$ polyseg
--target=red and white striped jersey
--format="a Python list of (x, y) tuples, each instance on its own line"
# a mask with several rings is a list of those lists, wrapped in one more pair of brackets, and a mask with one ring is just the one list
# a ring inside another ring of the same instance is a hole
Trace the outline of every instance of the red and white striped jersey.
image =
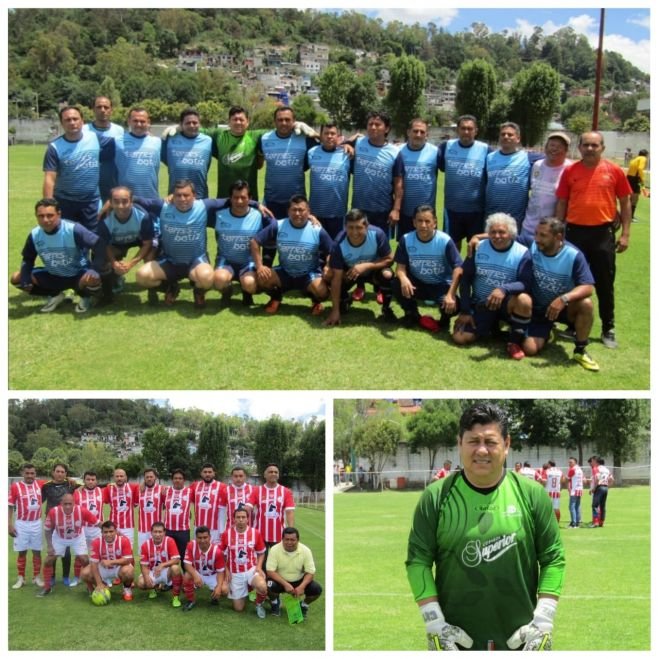
[(567, 475), (569, 480), (569, 492), (571, 496), (583, 496), (583, 471), (579, 465), (575, 465), (574, 467), (569, 468)]
[(211, 530), (219, 530), (219, 509), (224, 498), (222, 495), (226, 489), (226, 485), (220, 481), (214, 480), (207, 484), (204, 480), (195, 482), (189, 487), (194, 494), (195, 516), (195, 527), (206, 526)]
[(175, 558), (180, 559), (180, 554), (173, 538), (169, 536), (165, 536), (160, 544), (156, 545), (152, 537), (141, 545), (140, 562), (141, 565), (148, 565), (150, 570), (162, 563), (167, 562)]
[(61, 506), (57, 506), (51, 509), (46, 516), (44, 524), (44, 528), (48, 530), (53, 530), (60, 538), (68, 540), (78, 537), (82, 534), (84, 525), (94, 525), (98, 523), (98, 518), (87, 510), (83, 509), (80, 505), (74, 505), (71, 514), (67, 515)]
[(16, 520), (27, 521), (37, 521), (41, 519), (42, 503), (41, 487), (40, 483), (35, 480), (30, 485), (23, 481), (17, 482), (13, 482), (10, 487), (8, 502), (9, 506), (15, 506), (16, 510)]
[(162, 522), (162, 509), (164, 501), (164, 489), (161, 485), (157, 484), (151, 487), (145, 487), (143, 492), (139, 492), (138, 503), (138, 531), (142, 533), (150, 532), (152, 525), (156, 522)]
[(541, 468), (537, 468), (534, 473), (534, 477), (537, 482), (541, 482), (546, 480), (546, 470), (545, 470)]
[(435, 479), (441, 479), (447, 477), (451, 473), (449, 468), (449, 470), (442, 468), (437, 471), (435, 475)]
[(282, 533), (285, 526), (285, 511), (295, 509), (292, 491), (282, 485), (278, 485), (273, 488), (264, 485), (253, 488), (248, 502), (253, 506), (256, 513), (254, 526), (261, 534), (265, 543), (279, 543), (282, 539)]
[(232, 524), (235, 510), (243, 506), (249, 499), (251, 493), (254, 488), (249, 484), (245, 484), (241, 487), (237, 487), (230, 483), (226, 488), (226, 501), (225, 505), (227, 506), (227, 524)]
[(97, 486), (97, 487), (90, 489), (83, 486), (74, 491), (74, 502), (90, 512), (99, 518), (99, 520), (103, 521), (103, 489)]
[(228, 527), (222, 534), (220, 541), (221, 550), (228, 559), (227, 563), (230, 573), (239, 573), (248, 571), (257, 564), (257, 554), (261, 554), (265, 552), (265, 544), (259, 532), (255, 529), (248, 526), (244, 532), (240, 533), (233, 527)]
[(598, 486), (609, 486), (610, 473), (609, 469), (603, 465), (598, 465), (597, 469), (593, 476), (594, 482)]
[(551, 467), (546, 470), (546, 477), (545, 488), (551, 499), (552, 498), (560, 498), (561, 482), (563, 475), (562, 471), (557, 467)]
[(128, 529), (134, 528), (134, 506), (137, 505), (139, 493), (137, 484), (131, 483), (126, 483), (120, 487), (115, 484), (108, 484), (104, 490), (104, 503), (110, 504), (110, 520), (114, 522), (117, 528)]
[(117, 533), (115, 539), (112, 543), (108, 544), (102, 536), (95, 538), (92, 542), (90, 553), (90, 561), (96, 563), (105, 560), (115, 560), (127, 557), (132, 558), (133, 554), (129, 539), (127, 537)]
[(225, 564), (222, 552), (218, 544), (211, 543), (207, 551), (203, 552), (200, 548), (196, 540), (188, 542), (185, 554), (184, 562), (192, 565), (199, 574), (206, 576), (210, 576), (225, 570)]
[(185, 531), (190, 529), (190, 506), (193, 495), (190, 487), (184, 487), (178, 490), (169, 487), (166, 493), (164, 503), (164, 523), (167, 530), (174, 531)]

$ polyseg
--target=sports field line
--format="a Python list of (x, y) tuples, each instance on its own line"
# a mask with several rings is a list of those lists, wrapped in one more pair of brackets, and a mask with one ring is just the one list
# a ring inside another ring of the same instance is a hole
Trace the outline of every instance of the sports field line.
[[(605, 598), (601, 595), (564, 595), (559, 599), (578, 600), (600, 600), (604, 599), (619, 600), (650, 600), (650, 594), (645, 596), (639, 595), (615, 595), (607, 594)], [(391, 597), (400, 598), (409, 597), (410, 593), (381, 593), (373, 592), (369, 593), (349, 592), (334, 592), (334, 598), (341, 597)]]

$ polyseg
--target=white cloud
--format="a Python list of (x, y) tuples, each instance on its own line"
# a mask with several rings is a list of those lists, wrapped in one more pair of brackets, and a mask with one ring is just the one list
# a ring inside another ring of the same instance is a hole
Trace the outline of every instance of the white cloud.
[(638, 18), (631, 18), (626, 21), (627, 23), (636, 25), (640, 26), (649, 30), (650, 29), (651, 19), (649, 14)]
[(408, 24), (418, 23), (425, 26), (428, 22), (433, 22), (439, 27), (448, 27), (458, 15), (458, 9), (444, 9), (440, 8), (430, 9), (421, 8), (404, 9), (402, 8), (384, 8), (378, 11), (377, 16), (385, 23), (396, 20)]

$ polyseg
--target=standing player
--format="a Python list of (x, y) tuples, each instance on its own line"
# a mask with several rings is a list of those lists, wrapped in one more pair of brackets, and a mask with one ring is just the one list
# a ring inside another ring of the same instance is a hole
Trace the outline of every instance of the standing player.
[(570, 457), (568, 461), (569, 466), (566, 479), (568, 483), (569, 497), (569, 508), (571, 520), (568, 528), (579, 528), (581, 521), (581, 498), (583, 494), (583, 472), (575, 457)]
[(543, 482), (545, 489), (552, 501), (552, 505), (557, 521), (560, 522), (560, 502), (561, 484), (564, 477), (562, 471), (558, 468), (553, 460), (549, 460), (546, 465), (548, 465)]
[[(8, 531), (10, 536), (14, 538), (13, 545), (17, 554), (17, 566), (18, 578), (12, 589), (20, 589), (25, 583), (27, 555), (28, 550), (32, 550), (32, 558), (33, 576), (32, 583), (42, 588), (44, 583), (40, 576), (41, 568), (42, 526), (41, 520), (42, 498), (41, 484), (36, 480), (36, 467), (30, 463), (25, 463), (22, 468), (22, 481), (13, 482), (10, 487), (8, 502), (9, 506), (8, 515)], [(13, 523), (14, 509), (16, 514)]]
[(183, 608), (184, 613), (191, 611), (196, 605), (195, 589), (202, 588), (205, 584), (211, 591), (211, 605), (217, 605), (224, 589), (224, 582), (225, 562), (219, 545), (211, 543), (210, 532), (208, 528), (202, 526), (195, 529), (195, 539), (188, 543), (185, 553), (184, 563), (183, 588), (187, 601)]
[[(83, 475), (83, 487), (76, 489), (74, 493), (74, 502), (95, 516), (102, 522), (103, 520), (103, 492), (102, 488), (98, 486), (97, 475), (95, 471), (86, 471)], [(96, 525), (87, 524), (84, 528), (85, 537), (88, 550), (91, 550), (93, 541), (101, 536), (102, 530)], [(75, 578), (70, 584), (71, 588), (75, 586), (79, 583), (82, 565), (77, 555), (74, 564), (74, 572)]]
[(115, 524), (118, 533), (128, 538), (132, 548), (133, 547), (134, 527), (134, 508), (137, 504), (139, 499), (139, 486), (135, 483), (128, 483), (125, 470), (119, 468), (114, 470), (113, 475), (114, 483), (109, 483), (104, 490), (104, 503), (109, 504), (110, 508), (110, 513), (109, 520)]
[(592, 474), (591, 481), (592, 507), (592, 521), (589, 528), (603, 527), (606, 516), (606, 505), (608, 494), (608, 488), (613, 482), (613, 478), (609, 470), (606, 466), (603, 458), (594, 456), (591, 460)]
[(231, 483), (227, 485), (226, 492), (226, 512), (225, 517), (228, 521), (234, 519), (235, 511), (244, 508), (252, 492), (253, 486), (246, 482), (247, 475), (243, 467), (234, 467), (231, 471)]
[(90, 552), (90, 563), (81, 571), (81, 578), (86, 584), (90, 594), (95, 590), (105, 590), (106, 584), (117, 583), (123, 584), (123, 592), (122, 597), (124, 601), (131, 601), (133, 598), (131, 586), (134, 575), (134, 564), (132, 549), (128, 538), (118, 533), (115, 524), (111, 521), (106, 521), (101, 524), (101, 535), (93, 540)]
[(347, 312), (351, 303), (348, 291), (355, 285), (363, 287), (365, 283), (370, 282), (381, 291), (382, 315), (384, 319), (396, 320), (390, 307), (393, 272), (390, 267), (393, 261), (390, 244), (386, 235), (380, 228), (370, 225), (367, 217), (360, 209), (352, 209), (345, 217), (345, 230), (340, 232), (331, 253), (329, 263), (331, 275), (330, 289), (332, 302), (332, 309), (324, 325), (333, 326), (340, 324), (341, 313)]
[(44, 567), (44, 587), (37, 593), (37, 597), (45, 597), (52, 592), (52, 580), (56, 558), (64, 556), (66, 549), (72, 549), (84, 566), (88, 564), (88, 555), (83, 528), (85, 524), (100, 524), (99, 519), (80, 506), (74, 504), (73, 494), (63, 494), (60, 505), (51, 509), (46, 516), (44, 525), (47, 548), (47, 556)]
[(193, 497), (195, 509), (195, 527), (205, 526), (210, 530), (212, 543), (218, 543), (226, 521), (222, 513), (226, 513), (226, 507), (221, 505), (226, 501), (226, 485), (216, 479), (215, 466), (211, 463), (204, 463), (200, 471), (201, 480), (193, 482), (190, 487)]
[(137, 587), (142, 590), (149, 590), (149, 599), (157, 598), (157, 590), (172, 585), (172, 605), (175, 609), (181, 606), (179, 597), (182, 584), (182, 575), (179, 552), (174, 539), (165, 535), (165, 525), (161, 522), (155, 522), (152, 526), (150, 536), (146, 541), (141, 544), (140, 555), (140, 561), (141, 573), (137, 581)]
[(167, 488), (157, 483), (158, 475), (155, 469), (151, 468), (146, 468), (143, 473), (144, 483), (139, 487), (138, 510), (138, 546), (140, 547), (152, 537), (152, 530), (154, 523), (162, 523), (162, 510), (164, 503), (164, 497)]
[(186, 547), (190, 539), (190, 507), (193, 500), (193, 493), (191, 488), (185, 485), (185, 472), (181, 469), (174, 469), (171, 474), (172, 486), (167, 489), (164, 499), (164, 522), (167, 534), (174, 539), (180, 556), (184, 556)]
[(629, 162), (627, 173), (627, 179), (630, 185), (632, 191), (631, 198), (631, 212), (632, 222), (637, 221), (635, 218), (635, 212), (641, 190), (645, 187), (645, 172), (647, 165), (649, 152), (645, 149), (641, 149), (636, 157)]
[(225, 589), (235, 611), (243, 611), (245, 607), (249, 588), (256, 590), (256, 612), (258, 617), (262, 619), (267, 617), (263, 604), (267, 596), (267, 587), (263, 565), (265, 554), (265, 545), (259, 532), (248, 525), (249, 516), (246, 509), (235, 509), (232, 526), (228, 526), (221, 535), (220, 548), (227, 558), (228, 569), (226, 572)]
[(536, 474), (535, 470), (531, 466), (529, 461), (525, 461), (519, 474), (531, 480), (536, 480)]

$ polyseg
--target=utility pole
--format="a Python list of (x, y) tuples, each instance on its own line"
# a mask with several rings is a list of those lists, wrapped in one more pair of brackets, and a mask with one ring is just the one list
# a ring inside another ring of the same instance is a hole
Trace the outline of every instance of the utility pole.
[(599, 39), (597, 55), (596, 68), (595, 95), (593, 111), (592, 130), (594, 131), (598, 130), (598, 125), (600, 101), (600, 93), (601, 75), (603, 52), (604, 23), (605, 21), (605, 9), (600, 9), (600, 22)]

